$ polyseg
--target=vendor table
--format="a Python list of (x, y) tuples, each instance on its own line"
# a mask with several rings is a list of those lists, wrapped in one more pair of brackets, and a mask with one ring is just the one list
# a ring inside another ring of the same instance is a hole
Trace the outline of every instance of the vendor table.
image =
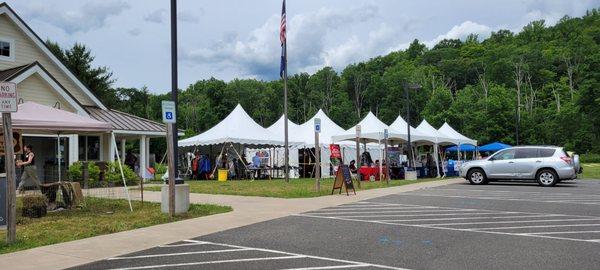
[[(379, 173), (379, 167), (375, 167), (361, 166), (358, 171), (358, 172), (361, 176), (361, 180), (366, 181), (370, 180), (370, 176), (374, 176), (375, 180), (378, 181), (380, 180)], [(387, 174), (387, 170), (386, 167), (382, 167), (381, 169), (384, 176), (384, 178)]]

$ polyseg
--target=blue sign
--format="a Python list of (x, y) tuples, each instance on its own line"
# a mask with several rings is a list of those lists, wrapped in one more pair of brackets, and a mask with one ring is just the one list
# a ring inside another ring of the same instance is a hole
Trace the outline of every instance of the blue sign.
[(176, 121), (176, 111), (175, 102), (171, 101), (162, 101), (162, 114), (163, 122), (166, 123), (175, 123)]
[(316, 133), (320, 133), (321, 131), (321, 119), (319, 118), (315, 118), (314, 121), (314, 128)]

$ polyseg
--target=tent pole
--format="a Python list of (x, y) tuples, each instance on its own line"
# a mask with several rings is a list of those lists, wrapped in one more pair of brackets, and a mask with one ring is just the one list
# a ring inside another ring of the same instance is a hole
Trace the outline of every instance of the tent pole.
[(60, 143), (60, 132), (58, 132), (57, 135), (57, 154), (58, 172), (58, 180), (60, 184), (62, 182), (61, 169), (61, 160)]
[(437, 178), (440, 178), (439, 166), (438, 151), (438, 143), (435, 143), (434, 146), (434, 155), (435, 159), (434, 161), (436, 166)]
[[(120, 171), (124, 187), (127, 196), (128, 204), (129, 202), (130, 211), (133, 212), (132, 204), (131, 201), (128, 189), (124, 175), (123, 169), (120, 157), (117, 153), (117, 157)], [(114, 134), (114, 132), (111, 132), (111, 138), (112, 142), (114, 145), (115, 149), (117, 149), (117, 145), (116, 140)], [(140, 180), (143, 181), (143, 180), (144, 179)]]

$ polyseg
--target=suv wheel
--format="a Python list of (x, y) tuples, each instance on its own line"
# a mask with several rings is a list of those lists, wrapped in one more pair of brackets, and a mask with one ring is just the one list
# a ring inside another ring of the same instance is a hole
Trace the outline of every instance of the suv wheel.
[(479, 185), (486, 184), (488, 183), (487, 178), (484, 171), (480, 169), (473, 169), (468, 172), (467, 177), (469, 182), (474, 185)]
[(536, 179), (537, 181), (540, 186), (548, 187), (556, 185), (556, 184), (561, 181), (559, 180), (557, 175), (553, 170), (547, 169), (543, 169), (538, 172)]

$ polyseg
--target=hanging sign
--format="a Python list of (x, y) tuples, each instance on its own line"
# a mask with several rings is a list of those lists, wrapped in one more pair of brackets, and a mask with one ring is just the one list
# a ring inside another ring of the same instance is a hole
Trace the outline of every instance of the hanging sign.
[(340, 166), (338, 165), (342, 163), (342, 155), (340, 149), (340, 145), (336, 144), (330, 144), (329, 149), (330, 147), (330, 161), (333, 166)]
[(314, 121), (314, 129), (316, 133), (321, 133), (321, 119), (319, 118), (315, 118)]
[(16, 84), (9, 82), (0, 82), (0, 112), (3, 113), (17, 112), (18, 106), (17, 99)]
[(173, 101), (162, 101), (162, 117), (163, 123), (176, 123), (176, 113), (175, 102)]

